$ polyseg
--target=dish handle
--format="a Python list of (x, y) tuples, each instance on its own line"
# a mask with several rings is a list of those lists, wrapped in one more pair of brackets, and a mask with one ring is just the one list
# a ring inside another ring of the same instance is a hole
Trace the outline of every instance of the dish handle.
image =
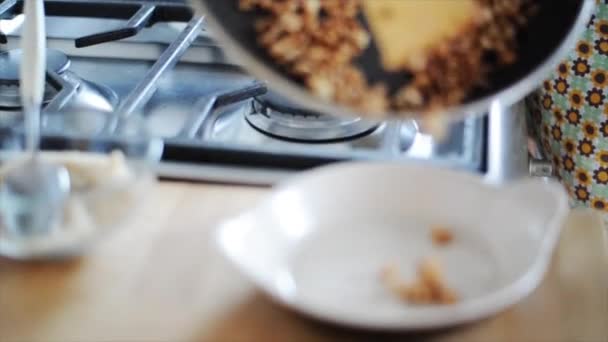
[(518, 181), (506, 186), (505, 190), (509, 201), (515, 201), (520, 204), (519, 208), (524, 211), (528, 211), (531, 217), (535, 218), (534, 222), (531, 222), (530, 227), (538, 227), (542, 242), (542, 247), (547, 247), (552, 248), (559, 238), (562, 226), (569, 212), (569, 207), (568, 196), (562, 184), (552, 179), (531, 178)]

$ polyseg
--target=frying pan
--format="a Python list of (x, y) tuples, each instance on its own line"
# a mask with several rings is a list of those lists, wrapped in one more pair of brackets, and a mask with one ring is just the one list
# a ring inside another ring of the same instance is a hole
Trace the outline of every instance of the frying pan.
[[(542, 83), (554, 66), (569, 53), (589, 21), (594, 10), (595, 0), (536, 0), (538, 4), (538, 13), (531, 18), (526, 29), (522, 30), (518, 36), (519, 49), (517, 62), (512, 65), (495, 69), (488, 75), (487, 84), (482, 88), (476, 88), (460, 105), (445, 108), (440, 114), (450, 120), (461, 119), (465, 116), (486, 113), (490, 107), (509, 106), (522, 99)], [(359, 113), (354, 109), (317, 98), (295, 79), (288, 74), (266, 54), (265, 50), (257, 44), (254, 22), (258, 17), (255, 12), (243, 12), (238, 10), (238, 0), (190, 0), (194, 7), (200, 14), (206, 17), (208, 28), (229, 56), (255, 77), (267, 82), (271, 89), (294, 104), (308, 110), (335, 116), (366, 117), (363, 113)], [(378, 51), (372, 40), (371, 46), (356, 62), (371, 82), (383, 79), (391, 90), (403, 84), (403, 75), (388, 74), (382, 70)], [(421, 113), (411, 112), (388, 112), (386, 118), (419, 118)]]

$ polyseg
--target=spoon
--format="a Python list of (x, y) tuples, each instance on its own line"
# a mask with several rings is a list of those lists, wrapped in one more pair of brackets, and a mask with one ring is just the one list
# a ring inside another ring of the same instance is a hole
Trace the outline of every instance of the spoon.
[(2, 219), (7, 232), (13, 237), (22, 238), (52, 233), (62, 216), (65, 203), (70, 190), (70, 179), (66, 167), (53, 165), (40, 159), (38, 155), (40, 139), (40, 110), (43, 98), (46, 73), (46, 38), (44, 16), (44, 5), (43, 0), (24, 0), (25, 21), (22, 36), (22, 58), (20, 68), (20, 95), (26, 122), (27, 151), (28, 155), (26, 161), (19, 164), (10, 169), (5, 177), (0, 193)]

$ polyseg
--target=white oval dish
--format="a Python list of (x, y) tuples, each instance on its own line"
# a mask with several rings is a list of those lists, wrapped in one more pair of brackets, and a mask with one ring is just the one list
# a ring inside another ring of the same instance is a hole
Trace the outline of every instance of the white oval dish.
[[(367, 329), (418, 330), (446, 327), (478, 320), (499, 312), (523, 299), (539, 285), (548, 267), (568, 210), (567, 197), (560, 184), (538, 180), (528, 180), (500, 188), (485, 183), (482, 177), (466, 173), (402, 164), (346, 163), (317, 169), (293, 178), (282, 184), (255, 208), (221, 224), (214, 236), (223, 254), (264, 291), (276, 300), (300, 312), (324, 321)], [(384, 287), (378, 274), (388, 263), (395, 263), (406, 278), (414, 275), (417, 261), (431, 255), (437, 257), (444, 264), (447, 283), (461, 296), (461, 301), (452, 305), (415, 306), (400, 301)], [(430, 237), (430, 225), (448, 226), (456, 237), (447, 247), (434, 247)]]

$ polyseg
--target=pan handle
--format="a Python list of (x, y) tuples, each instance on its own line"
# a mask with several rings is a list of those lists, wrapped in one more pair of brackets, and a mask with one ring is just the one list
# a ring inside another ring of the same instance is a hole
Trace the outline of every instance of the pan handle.
[(553, 178), (554, 170), (552, 164), (544, 156), (537, 139), (527, 121), (527, 109), (524, 99), (510, 106), (505, 105), (499, 100), (494, 100), (489, 111), (487, 135), (487, 169), (486, 178), (493, 183), (503, 183), (527, 177)]
[(522, 103), (517, 103), (513, 105), (509, 106), (497, 99), (492, 102), (488, 113), (487, 134), (486, 177), (490, 183), (505, 183), (520, 179), (529, 176), (529, 158), (527, 146), (527, 130), (525, 116), (525, 108)]
[(529, 172), (532, 177), (553, 178), (555, 175), (555, 171), (553, 165), (544, 152), (540, 137), (540, 130), (535, 125), (532, 119), (532, 116), (530, 112), (530, 104), (524, 99), (524, 114), (526, 118), (528, 139), (527, 144), (529, 159)]

